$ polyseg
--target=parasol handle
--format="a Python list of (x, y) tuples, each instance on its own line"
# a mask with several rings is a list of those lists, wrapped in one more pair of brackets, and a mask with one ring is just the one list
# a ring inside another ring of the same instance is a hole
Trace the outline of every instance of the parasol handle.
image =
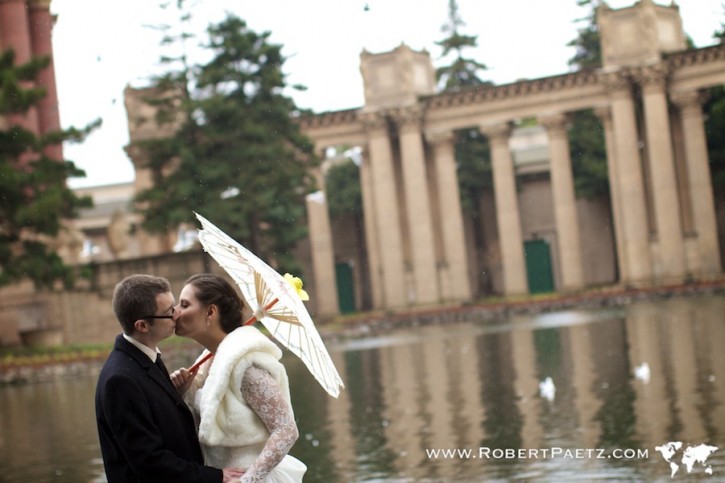
[[(271, 301), (263, 308), (262, 313), (266, 312), (267, 311), (277, 303), (279, 299), (275, 298)], [(243, 325), (245, 326), (254, 323), (257, 319), (256, 315), (252, 315)]]
[[(210, 352), (190, 368), (189, 367), (189, 372), (193, 374), (197, 371), (201, 365), (212, 357), (213, 353)], [(263, 310), (265, 312), (275, 305), (278, 301), (278, 298), (275, 298), (266, 305)], [(244, 326), (249, 325), (253, 323), (258, 319), (253, 315), (243, 324)]]

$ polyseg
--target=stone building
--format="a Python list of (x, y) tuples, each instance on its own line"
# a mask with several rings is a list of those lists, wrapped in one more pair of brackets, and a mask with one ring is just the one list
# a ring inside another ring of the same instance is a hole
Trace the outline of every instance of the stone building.
[[(431, 56), (402, 45), (388, 53), (361, 53), (365, 106), (301, 118), (301, 127), (326, 160), (317, 174), (321, 191), (307, 198), (309, 237), (300, 244), (299, 255), (312, 297), (308, 308), (319, 317), (350, 310), (385, 310), (467, 302), (486, 294), (523, 295), (543, 290), (566, 292), (602, 285), (657, 285), (720, 277), (725, 221), (717, 222), (716, 200), (725, 214), (724, 194), (712, 192), (702, 108), (703, 97), (711, 87), (725, 85), (725, 45), (688, 50), (678, 8), (640, 0), (631, 7), (613, 10), (603, 3), (598, 14), (603, 56), (602, 68), (495, 86), (481, 86), (436, 94)], [(133, 184), (89, 190), (100, 203), (76, 224), (84, 232), (95, 273), (88, 286), (61, 294), (37, 294), (26, 286), (0, 291), (0, 345), (15, 343), (45, 331), (65, 343), (109, 340), (114, 330), (108, 297), (114, 283), (128, 273), (148, 271), (170, 277), (175, 290), (189, 272), (219, 269), (196, 249), (177, 254), (189, 226), (163, 236), (147, 235), (127, 208), (134, 193), (150, 185), (152, 178), (132, 142), (168, 134), (153, 123), (154, 113), (142, 99), (154, 92), (127, 88), (125, 96), (131, 142), (128, 151), (137, 172)], [(592, 109), (600, 119), (605, 138), (610, 198), (587, 200), (575, 198), (568, 133), (572, 112)], [(478, 227), (461, 207), (453, 139), (458, 130), (476, 128), (488, 138), (493, 170), (493, 189), (481, 202), (482, 220)], [(324, 187), (326, 170), (340, 161), (351, 152), (359, 165), (364, 212), (360, 228), (350, 219), (330, 219)], [(80, 323), (93, 317), (106, 319), (106, 328)], [(8, 9), (24, 2), (0, 0), (0, 9)], [(30, 15), (45, 2), (30, 1)]]
[[(390, 53), (360, 55), (365, 90), (365, 107), (321, 114), (302, 120), (303, 129), (321, 151), (331, 146), (360, 146), (364, 155), (360, 168), (364, 206), (369, 291), (375, 310), (467, 300), (482, 292), (477, 272), (490, 271), (495, 292), (510, 296), (529, 293), (532, 280), (530, 257), (548, 257), (556, 291), (574, 291), (593, 285), (616, 283), (633, 286), (674, 283), (717, 276), (723, 269), (701, 106), (705, 90), (725, 83), (725, 45), (688, 50), (677, 5), (661, 6), (649, 0), (640, 0), (631, 7), (614, 10), (603, 4), (598, 13), (603, 56), (603, 68), (496, 86), (483, 86), (435, 94), (430, 56), (402, 45)], [(473, 252), (460, 206), (453, 143), (456, 130), (476, 127), (489, 138), (495, 186), (491, 217), (484, 221), (494, 233), (484, 256)], [(592, 109), (600, 119), (605, 134), (611, 202), (605, 205), (575, 199), (566, 124), (572, 112)], [(339, 235), (328, 228), (323, 216), (310, 216), (310, 242), (326, 249), (312, 251), (317, 288), (327, 294), (333, 287)], [(527, 163), (526, 140), (543, 136), (546, 156), (541, 163)], [(516, 129), (518, 122), (535, 118), (539, 127)]]

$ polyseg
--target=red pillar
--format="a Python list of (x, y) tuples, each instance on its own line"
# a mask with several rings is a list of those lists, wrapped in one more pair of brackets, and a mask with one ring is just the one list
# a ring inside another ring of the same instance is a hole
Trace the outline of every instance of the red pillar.
[[(32, 52), (28, 12), (28, 8), (25, 0), (0, 0), (0, 45), (4, 51), (11, 48), (15, 51), (15, 65), (21, 65), (31, 60)], [(39, 133), (38, 116), (35, 108), (31, 108), (25, 115), (14, 115), (8, 116), (9, 123), (19, 125), (37, 134)], [(33, 84), (25, 84), (24, 87), (31, 87)]]
[[(32, 52), (34, 56), (50, 56), (50, 64), (38, 74), (37, 83), (46, 89), (46, 96), (38, 103), (38, 123), (39, 131), (43, 134), (60, 129), (60, 123), (57, 90), (54, 69), (52, 45), (52, 35), (53, 19), (49, 10), (51, 0), (30, 0), (30, 29)], [(61, 144), (46, 147), (46, 154), (53, 159), (61, 160), (63, 156)]]

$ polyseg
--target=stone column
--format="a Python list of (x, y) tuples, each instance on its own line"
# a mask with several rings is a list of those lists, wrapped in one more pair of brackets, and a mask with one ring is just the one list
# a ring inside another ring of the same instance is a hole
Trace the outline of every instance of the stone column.
[(629, 78), (618, 71), (601, 76), (610, 95), (614, 138), (616, 142), (615, 156), (618, 176), (617, 183), (622, 208), (622, 237), (624, 249), (621, 255), (626, 258), (627, 277), (623, 282), (649, 282), (652, 274), (646, 204), (640, 154), (638, 146), (637, 125), (634, 105)]
[(697, 91), (672, 94), (672, 100), (679, 108), (682, 125), (685, 156), (689, 186), (688, 192), (691, 200), (695, 229), (698, 239), (700, 267), (691, 267), (694, 271), (709, 275), (718, 274), (722, 269), (717, 229), (717, 223), (711, 177), (708, 162), (708, 155), (701, 104), (703, 100)]
[(440, 301), (436, 263), (436, 257), (430, 196), (421, 129), (422, 115), (416, 107), (398, 110), (396, 117), (399, 132), (404, 191), (413, 269), (415, 293), (415, 304), (432, 304)]
[(619, 279), (621, 281), (629, 279), (627, 264), (627, 259), (624, 247), (623, 236), (623, 220), (618, 168), (616, 156), (616, 142), (614, 134), (611, 112), (608, 107), (603, 107), (595, 110), (595, 114), (599, 117), (604, 129), (610, 197), (611, 206), (615, 236)]
[(339, 311), (338, 295), (334, 259), (334, 250), (328, 208), (324, 191), (318, 191), (306, 197), (310, 246), (313, 269), (315, 277), (315, 288), (314, 301), (319, 315), (337, 315)]
[(464, 236), (464, 227), (456, 167), (454, 147), (454, 132), (447, 132), (426, 133), (426, 137), (429, 143), (433, 148), (436, 178), (438, 183), (440, 218), (445, 260), (441, 272), (441, 294), (443, 299), (459, 301), (471, 300), (472, 292), (468, 275), (468, 259)]
[(523, 246), (523, 242), (513, 161), (509, 146), (509, 138), (511, 131), (510, 123), (482, 126), (481, 130), (489, 138), (491, 149), (492, 164), (499, 240), (501, 249), (505, 295), (515, 295), (528, 293), (528, 286)]
[[(38, 102), (38, 126), (40, 133), (44, 133), (60, 130), (60, 124), (57, 92), (52, 49), (52, 35), (53, 19), (49, 11), (50, 0), (30, 0), (30, 30), (33, 56), (48, 56), (50, 60), (49, 65), (38, 74), (38, 84), (46, 88), (46, 95)], [(61, 160), (63, 156), (61, 143), (46, 147), (46, 154), (53, 159)]]
[[(12, 48), (15, 53), (15, 65), (19, 66), (30, 61), (32, 57), (32, 51), (28, 12), (26, 7), (25, 0), (0, 0), (0, 47), (4, 50)], [(8, 115), (9, 124), (18, 125), (36, 134), (39, 134), (38, 121), (38, 116), (36, 108), (32, 107), (24, 114), (14, 114)], [(33, 87), (35, 83), (22, 81), (21, 86), (25, 88)]]
[(363, 160), (360, 166), (360, 173), (361, 191), (363, 206), (366, 243), (371, 296), (373, 309), (379, 309), (384, 308), (384, 299), (382, 291), (382, 284), (380, 266), (380, 259), (379, 236), (376, 222), (377, 218), (375, 210), (375, 192), (372, 178), (369, 154), (366, 147), (362, 156)]
[(375, 200), (376, 228), (378, 235), (380, 259), (379, 271), (381, 275), (385, 308), (401, 307), (407, 305), (405, 277), (405, 269), (403, 259), (402, 235), (400, 228), (400, 218), (398, 210), (397, 189), (391, 144), (386, 119), (381, 115), (371, 113), (363, 117), (366, 125), (370, 158), (372, 184), (375, 188)]
[(580, 289), (584, 286), (581, 248), (571, 161), (566, 126), (566, 116), (562, 114), (541, 116), (540, 122), (546, 129), (549, 141), (551, 186), (553, 195), (555, 220), (556, 224), (562, 285), (561, 290), (568, 291)]
[(663, 65), (642, 68), (638, 73), (637, 80), (641, 83), (645, 120), (647, 145), (649, 156), (648, 165), (650, 169), (659, 251), (659, 260), (654, 273), (659, 276), (681, 280), (685, 275), (685, 256), (680, 207), (673, 153), (667, 100), (665, 88), (666, 72)]

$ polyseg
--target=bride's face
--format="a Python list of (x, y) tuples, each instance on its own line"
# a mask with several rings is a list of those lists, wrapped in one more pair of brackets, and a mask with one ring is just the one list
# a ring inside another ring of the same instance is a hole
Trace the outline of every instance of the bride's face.
[(197, 298), (195, 289), (193, 285), (187, 284), (183, 288), (179, 297), (179, 302), (174, 312), (176, 316), (175, 322), (176, 324), (175, 333), (179, 336), (194, 338), (195, 335), (208, 329), (207, 318), (207, 310)]

